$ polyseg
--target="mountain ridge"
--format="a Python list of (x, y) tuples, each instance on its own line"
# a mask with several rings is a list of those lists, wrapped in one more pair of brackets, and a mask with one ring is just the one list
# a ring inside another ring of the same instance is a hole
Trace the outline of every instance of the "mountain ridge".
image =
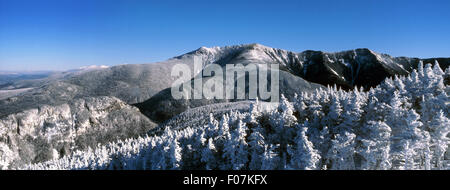
[[(208, 62), (220, 64), (244, 63), (255, 63), (259, 64), (270, 63), (279, 63), (285, 69), (306, 80), (324, 85), (337, 85), (345, 89), (353, 89), (355, 85), (359, 86), (363, 86), (367, 89), (375, 86), (387, 77), (391, 77), (395, 75), (406, 75), (416, 68), (420, 61), (427, 63), (433, 63), (436, 59), (444, 70), (450, 65), (450, 58), (428, 58), (424, 59), (407, 57), (394, 57), (384, 53), (378, 53), (367, 48), (360, 48), (336, 52), (329, 52), (310, 50), (306, 50), (299, 53), (281, 49), (268, 47), (260, 44), (255, 43), (241, 45), (209, 48), (203, 47), (183, 55), (171, 59), (179, 59), (188, 56), (200, 56)], [(367, 69), (362, 72), (370, 76), (362, 77), (358, 76), (358, 68), (360, 64)], [(375, 69), (375, 72), (366, 71)], [(312, 66), (312, 70), (307, 67)]]

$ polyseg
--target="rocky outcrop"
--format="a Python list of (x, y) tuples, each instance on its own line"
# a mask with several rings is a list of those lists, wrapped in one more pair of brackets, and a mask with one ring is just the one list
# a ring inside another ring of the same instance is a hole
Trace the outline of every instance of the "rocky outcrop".
[(13, 168), (28, 163), (34, 163), (61, 157), (70, 153), (75, 150), (81, 150), (101, 144), (121, 139), (136, 137), (145, 134), (156, 126), (153, 122), (139, 112), (137, 108), (133, 107), (114, 97), (89, 97), (74, 100), (66, 103), (55, 106), (44, 105), (36, 108), (23, 111), (0, 119), (0, 168)]

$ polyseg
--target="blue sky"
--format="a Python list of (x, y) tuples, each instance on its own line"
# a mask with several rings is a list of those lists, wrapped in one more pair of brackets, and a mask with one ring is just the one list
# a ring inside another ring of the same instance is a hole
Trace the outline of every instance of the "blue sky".
[(300, 0), (296, 1), (282, 0), (271, 1), (257, 0), (232, 0), (186, 1), (163, 0), (157, 1), (145, 0), (0, 0), (0, 70), (64, 70), (89, 65), (114, 65), (128, 63), (149, 63), (164, 60), (196, 49), (202, 46), (220, 46), (251, 43), (259, 43), (269, 46), (298, 52), (309, 49), (331, 52), (366, 47), (381, 53), (388, 53), (394, 56), (435, 57), (450, 57), (450, 0)]

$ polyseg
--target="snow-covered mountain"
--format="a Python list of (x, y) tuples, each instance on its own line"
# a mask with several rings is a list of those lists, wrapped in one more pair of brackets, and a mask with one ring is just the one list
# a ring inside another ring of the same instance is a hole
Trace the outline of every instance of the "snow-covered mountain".
[[(184, 63), (193, 70), (194, 57), (201, 57), (203, 67), (214, 63), (223, 66), (230, 64), (278, 64), (280, 69), (280, 92), (289, 100), (295, 100), (299, 94), (316, 94), (326, 89), (327, 85), (341, 87), (346, 90), (356, 87), (363, 87), (367, 90), (381, 84), (385, 77), (404, 76), (409, 74), (418, 67), (420, 61), (427, 63), (433, 63), (435, 59), (424, 60), (404, 57), (395, 58), (388, 55), (376, 53), (367, 49), (359, 49), (334, 53), (315, 51), (306, 51), (297, 53), (255, 44), (208, 48), (204, 47), (160, 63), (122, 65), (109, 67), (95, 66), (64, 72), (54, 73), (44, 78), (16, 81), (0, 88), (0, 104), (0, 156), (4, 166), (15, 167), (31, 162), (36, 163), (58, 157), (66, 158), (78, 151), (86, 151), (88, 146), (92, 148), (98, 143), (106, 143), (139, 136), (160, 133), (167, 125), (182, 129), (200, 127), (207, 121), (210, 112), (219, 117), (230, 110), (246, 111), (251, 105), (247, 100), (205, 100), (174, 100), (170, 94), (170, 88), (174, 80), (170, 75), (172, 67), (179, 63)], [(441, 68), (448, 68), (450, 61), (446, 58), (438, 58)], [(450, 78), (449, 74), (441, 74), (444, 85), (447, 85)], [(448, 90), (445, 86), (446, 95), (441, 95), (448, 99)], [(82, 125), (76, 118), (84, 118)], [(325, 114), (318, 111), (310, 114)], [(205, 76), (204, 81), (213, 80)], [(87, 138), (89, 143), (81, 142)], [(420, 85), (416, 88), (427, 89)], [(326, 98), (314, 101), (326, 101)], [(443, 116), (448, 117), (448, 110)], [(85, 132), (72, 133), (80, 130)], [(193, 74), (200, 74), (200, 70)], [(47, 137), (51, 134), (52, 138)]]
[[(408, 77), (403, 76), (387, 79), (377, 87), (368, 91), (345, 91), (334, 88), (321, 89), (313, 93), (303, 93), (295, 97), (291, 102), (283, 97), (277, 106), (266, 106), (267, 103), (253, 102), (247, 110), (244, 104), (238, 104), (242, 110), (232, 110), (217, 117), (215, 111), (209, 115), (205, 114), (209, 110), (220, 110), (230, 104), (192, 110), (167, 123), (162, 132), (156, 132), (149, 136), (115, 142), (84, 151), (77, 151), (73, 155), (42, 163), (28, 165), (21, 169), (204, 169), (239, 170), (260, 169), (352, 170), (356, 169), (377, 170), (450, 169), (450, 142), (449, 97), (450, 87), (443, 83), (444, 77), (450, 75), (450, 68), (444, 73), (438, 64), (423, 67), (420, 63), (417, 71), (413, 70)], [(188, 126), (178, 127), (179, 123), (189, 122)]]
[[(217, 63), (222, 65), (240, 63), (262, 63), (279, 64), (281, 70), (285, 71), (282, 77), (291, 82), (296, 81), (306, 84), (318, 83), (325, 86), (337, 84), (345, 89), (351, 89), (355, 86), (372, 87), (379, 84), (384, 78), (398, 74), (404, 75), (416, 67), (420, 59), (414, 58), (393, 58), (384, 54), (379, 54), (367, 49), (360, 49), (335, 53), (327, 53), (316, 51), (307, 51), (299, 53), (268, 47), (258, 44), (208, 48), (204, 47), (189, 53), (158, 63), (134, 65), (122, 65), (98, 69), (88, 69), (83, 72), (66, 72), (55, 74), (43, 79), (21, 81), (1, 90), (12, 90), (20, 88), (36, 88), (10, 100), (0, 100), (0, 104), (4, 109), (0, 110), (0, 116), (37, 106), (69, 101), (73, 98), (93, 96), (114, 96), (129, 104), (143, 103), (170, 86), (173, 82), (170, 72), (172, 67), (178, 63), (184, 63), (193, 68), (193, 56), (202, 57), (203, 65)], [(449, 59), (437, 59), (443, 68), (447, 68), (450, 63)], [(425, 63), (431, 63), (435, 60), (424, 60)], [(284, 93), (288, 96), (294, 93)], [(293, 89), (290, 87), (285, 90)]]
[(324, 85), (333, 85), (335, 84), (344, 89), (353, 89), (354, 86), (362, 86), (366, 88), (374, 87), (379, 84), (387, 77), (391, 77), (395, 75), (406, 75), (416, 68), (419, 62), (432, 63), (437, 60), (442, 68), (447, 68), (450, 64), (450, 58), (439, 58), (425, 59), (402, 57), (393, 57), (387, 54), (381, 54), (365, 48), (333, 53), (329, 53), (320, 51), (313, 51), (309, 50), (298, 53), (269, 47), (259, 44), (250, 44), (246, 45), (207, 48), (203, 47), (184, 55), (174, 58), (179, 59), (194, 56), (200, 56), (208, 62), (221, 64), (254, 63), (259, 63), (280, 64), (280, 68), (285, 70), (308, 81)]
[[(286, 97), (291, 98), (297, 93), (306, 92), (310, 92), (321, 87), (318, 83), (324, 86), (331, 85), (336, 85), (344, 89), (352, 89), (356, 86), (367, 89), (375, 86), (379, 84), (387, 77), (391, 77), (395, 75), (406, 75), (416, 68), (420, 60), (416, 58), (394, 58), (385, 54), (379, 54), (368, 49), (359, 49), (334, 53), (328, 53), (317, 51), (305, 51), (300, 53), (296, 53), (284, 50), (269, 47), (257, 44), (207, 48), (203, 47), (189, 53), (171, 59), (171, 61), (182, 62), (185, 60), (191, 60), (194, 56), (201, 57), (204, 65), (215, 63), (224, 66), (227, 64), (279, 64), (281, 72), (280, 75), (280, 90)], [(141, 111), (152, 119), (158, 122), (164, 121), (190, 108), (197, 107), (214, 103), (225, 102), (229, 100), (173, 100), (170, 95), (170, 89), (168, 88), (151, 97), (148, 101), (136, 105), (141, 109)], [(448, 68), (450, 59), (440, 59), (442, 68)], [(435, 60), (424, 60), (433, 62)]]

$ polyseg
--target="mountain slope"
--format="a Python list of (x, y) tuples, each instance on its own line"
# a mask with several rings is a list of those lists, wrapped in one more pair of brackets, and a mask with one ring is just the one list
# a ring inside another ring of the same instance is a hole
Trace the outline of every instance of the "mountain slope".
[[(0, 100), (0, 107), (5, 108), (0, 110), (0, 118), (12, 113), (16, 113), (26, 109), (30, 109), (42, 105), (59, 105), (68, 102), (75, 98), (80, 98), (96, 96), (113, 96), (118, 98), (127, 103), (131, 104), (145, 101), (158, 92), (170, 86), (173, 80), (170, 76), (170, 72), (173, 65), (178, 62), (168, 61), (163, 63), (146, 64), (138, 65), (123, 65), (102, 69), (88, 71), (53, 79), (47, 79), (37, 87), (18, 96)], [(193, 62), (186, 59), (186, 63)]]
[[(177, 100), (172, 97), (170, 88), (163, 90), (145, 102), (137, 104), (136, 105), (141, 111), (143, 113), (156, 122), (163, 122), (178, 114), (190, 109), (211, 104), (248, 100), (249, 86), (248, 81), (245, 86), (246, 99), (235, 99), (237, 98), (229, 99), (188, 99), (190, 100), (183, 99)], [(307, 81), (286, 71), (279, 71), (279, 93), (283, 94), (287, 97), (292, 98), (297, 94), (304, 92), (312, 92), (320, 88), (324, 88), (324, 86)], [(203, 85), (209, 80), (214, 80), (214, 78), (203, 78)], [(270, 85), (271, 80), (267, 81)], [(222, 97), (226, 97), (224, 93)], [(256, 83), (251, 85), (257, 85)], [(234, 87), (237, 88), (236, 84)], [(224, 81), (224, 86), (226, 85)]]
[[(406, 77), (401, 76), (394, 79), (387, 79), (375, 88), (368, 91), (346, 91), (330, 88), (311, 93), (303, 93), (290, 102), (284, 97), (276, 106), (263, 110), (259, 103), (253, 102), (247, 112), (247, 102), (238, 105), (239, 111), (233, 110), (218, 117), (214, 116), (231, 104), (213, 105), (187, 111), (166, 124), (174, 126), (168, 126), (159, 134), (110, 143), (92, 150), (76, 152), (72, 155), (56, 160), (24, 166), (24, 169), (141, 169), (160, 170), (175, 169), (194, 170), (198, 169), (213, 170), (372, 170), (450, 170), (450, 141), (449, 98), (448, 94), (450, 86), (443, 83), (443, 78), (450, 73), (450, 68), (445, 73), (437, 66), (432, 67), (430, 64)], [(180, 122), (189, 124), (181, 128), (176, 127)], [(207, 111), (212, 111), (212, 115), (206, 115)]]
[(14, 167), (29, 163), (35, 163), (49, 160), (71, 154), (74, 150), (84, 150), (89, 147), (95, 147), (99, 143), (104, 144), (113, 141), (140, 136), (157, 126), (138, 111), (137, 108), (128, 105), (116, 98), (112, 97), (90, 97), (88, 98), (78, 99), (56, 106), (40, 106), (34, 109), (26, 110), (0, 119), (0, 144), (4, 145), (0, 152), (11, 152), (13, 156), (8, 162), (4, 162), (4, 167)]

